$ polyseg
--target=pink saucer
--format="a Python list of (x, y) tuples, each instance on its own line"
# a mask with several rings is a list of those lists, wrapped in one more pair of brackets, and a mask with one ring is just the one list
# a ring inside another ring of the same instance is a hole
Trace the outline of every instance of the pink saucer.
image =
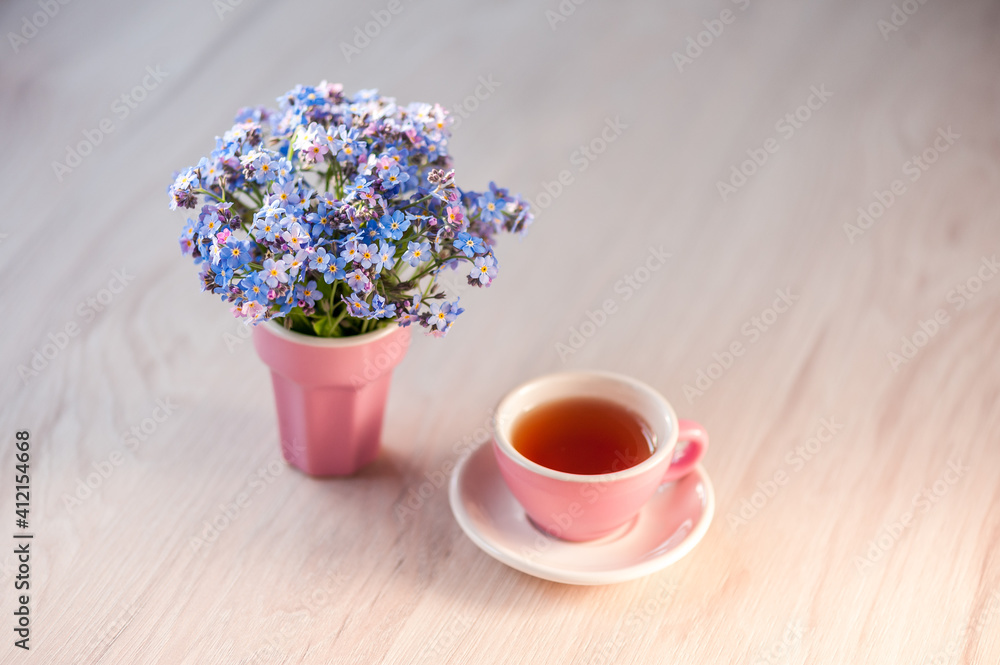
[(700, 465), (681, 480), (661, 485), (653, 499), (643, 507), (639, 514), (616, 532), (595, 541), (573, 543), (554, 538), (538, 530), (531, 522), (502, 479), (490, 445), (482, 445), (460, 460), (451, 476), (449, 495), (451, 507), (457, 521), (468, 537), (488, 554), (511, 567), (530, 575), (560, 583), (587, 585), (611, 584), (642, 577), (667, 567), (689, 553), (705, 534), (714, 514), (714, 494), (709, 477)]

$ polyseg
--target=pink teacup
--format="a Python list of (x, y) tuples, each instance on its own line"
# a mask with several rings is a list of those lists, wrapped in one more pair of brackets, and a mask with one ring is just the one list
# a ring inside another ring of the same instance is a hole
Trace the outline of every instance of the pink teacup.
[[(546, 375), (524, 384), (503, 397), (495, 413), (493, 448), (503, 479), (534, 524), (549, 534), (568, 541), (588, 541), (607, 535), (629, 522), (654, 495), (661, 484), (680, 478), (690, 472), (702, 457), (708, 445), (708, 435), (701, 425), (692, 421), (679, 420), (670, 404), (656, 391), (640, 381), (614, 373), (593, 371)], [(545, 467), (525, 457), (511, 443), (511, 434), (514, 424), (521, 415), (540, 404), (571, 397), (602, 398), (619, 404), (638, 414), (649, 426), (654, 436), (654, 451), (649, 458), (635, 465), (612, 473), (585, 475), (564, 472)], [(674, 454), (678, 441), (686, 444)]]

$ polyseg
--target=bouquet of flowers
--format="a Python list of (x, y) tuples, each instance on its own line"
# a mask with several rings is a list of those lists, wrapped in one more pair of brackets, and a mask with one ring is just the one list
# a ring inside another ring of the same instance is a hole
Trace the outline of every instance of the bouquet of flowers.
[(171, 209), (201, 207), (196, 219), (188, 219), (179, 240), (182, 251), (201, 265), (201, 284), (234, 305), (233, 312), (250, 324), (281, 318), (286, 329), (323, 338), (363, 334), (396, 321), (401, 327), (417, 322), (436, 336), (443, 336), (463, 309), (447, 297), (437, 280), (443, 269), (466, 269), (470, 285), (488, 287), (499, 269), (491, 244), (500, 231), (523, 233), (533, 218), (527, 203), (491, 182), (487, 192), (462, 191), (455, 183), (447, 146), (451, 119), (443, 108), (415, 102), (404, 107), (370, 89), (345, 96), (341, 85), (322, 82), (317, 87), (298, 86), (278, 99), (279, 109), (245, 108), (238, 112), (234, 126), (220, 138), (210, 156), (179, 172), (168, 189)]

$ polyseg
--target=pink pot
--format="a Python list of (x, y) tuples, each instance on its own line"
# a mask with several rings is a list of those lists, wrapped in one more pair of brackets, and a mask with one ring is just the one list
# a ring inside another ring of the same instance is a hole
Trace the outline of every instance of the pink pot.
[(410, 330), (394, 325), (359, 336), (334, 339), (316, 338), (287, 330), (275, 322), (268, 322), (254, 327), (253, 339), (258, 355), (270, 367), (277, 409), (283, 456), (288, 463), (312, 476), (339, 476), (352, 474), (376, 458), (379, 451), (383, 416), (393, 369), (404, 356), (410, 341)]

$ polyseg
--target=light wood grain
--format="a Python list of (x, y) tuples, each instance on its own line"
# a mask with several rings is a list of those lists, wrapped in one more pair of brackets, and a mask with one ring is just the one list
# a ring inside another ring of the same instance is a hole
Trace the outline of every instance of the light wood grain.
[[(1000, 39), (1000, 8), (987, 0), (923, 3), (898, 31), (882, 36), (876, 22), (890, 19), (893, 3), (695, 2), (583, 3), (552, 31), (546, 16), (558, 3), (404, 2), (402, 12), (349, 64), (339, 47), (385, 3), (243, 2), (219, 18), (210, 0), (143, 4), (108, 1), (65, 4), (17, 53), (6, 42), (0, 66), (4, 159), (0, 165), (0, 310), (3, 322), (0, 388), (0, 537), (13, 528), (13, 432), (30, 427), (33, 441), (33, 649), (14, 649), (9, 628), (0, 647), (1, 663), (918, 663), (1000, 662), (1000, 279), (989, 280), (959, 311), (948, 294), (1000, 251)], [(269, 102), (293, 85), (326, 79), (453, 107), (475, 91), (480, 75), (501, 84), (461, 125), (452, 141), (460, 184), (479, 189), (492, 179), (534, 199), (566, 169), (574, 181), (543, 211), (527, 238), (500, 242), (501, 275), (493, 288), (464, 295), (466, 311), (447, 340), (416, 338), (393, 381), (381, 459), (353, 478), (320, 482), (281, 465), (268, 373), (222, 304), (198, 291), (195, 272), (175, 247), (183, 217), (166, 210), (169, 174), (208, 152), (238, 106)], [(713, 436), (705, 464), (717, 490), (717, 520), (692, 555), (657, 575), (612, 587), (580, 588), (544, 582), (511, 570), (477, 549), (457, 528), (442, 488), (405, 515), (406, 499), (483, 433), (490, 409), (507, 390), (532, 376), (564, 368), (606, 368), (649, 381)], [(115, 129), (60, 183), (50, 165), (106, 117)], [(780, 148), (725, 202), (715, 184), (772, 136)], [(586, 344), (563, 362), (556, 347), (607, 298), (619, 308)], [(950, 322), (896, 372), (886, 357), (941, 308)], [(22, 381), (16, 368), (70, 322), (81, 329), (39, 375)], [(843, 229), (897, 178), (907, 190), (852, 244)], [(672, 57), (726, 8), (734, 20), (681, 72)], [(683, 390), (735, 341), (745, 350), (703, 395), (688, 399)], [(672, 255), (627, 301), (614, 283), (637, 268), (654, 246)], [(833, 95), (789, 138), (774, 123), (807, 101), (812, 86), (825, 86)], [(628, 126), (584, 171), (572, 155), (615, 117)], [(163, 68), (167, 77), (123, 119), (110, 106), (143, 80), (147, 66)], [(903, 168), (949, 127), (961, 137), (912, 183)], [(252, 499), (212, 542), (195, 551), (191, 541), (243, 491)], [(780, 288), (800, 298), (754, 341), (742, 329), (770, 306)], [(78, 313), (122, 268), (135, 279), (90, 321)], [(120, 437), (152, 415), (159, 399), (177, 408), (138, 445)], [(733, 518), (776, 473), (786, 480), (744, 525)], [(0, 7), (2, 32), (16, 31), (38, 5), (22, 0)], [(118, 452), (121, 461), (78, 506), (65, 499)], [(945, 477), (950, 461), (969, 467), (927, 508), (914, 497)], [(2, 546), (2, 609), (10, 625), (12, 547)], [(835, 436), (796, 461), (824, 418), (844, 425)], [(869, 566), (860, 560), (880, 537), (887, 550)], [(897, 539), (884, 534), (909, 511), (915, 516)]]

